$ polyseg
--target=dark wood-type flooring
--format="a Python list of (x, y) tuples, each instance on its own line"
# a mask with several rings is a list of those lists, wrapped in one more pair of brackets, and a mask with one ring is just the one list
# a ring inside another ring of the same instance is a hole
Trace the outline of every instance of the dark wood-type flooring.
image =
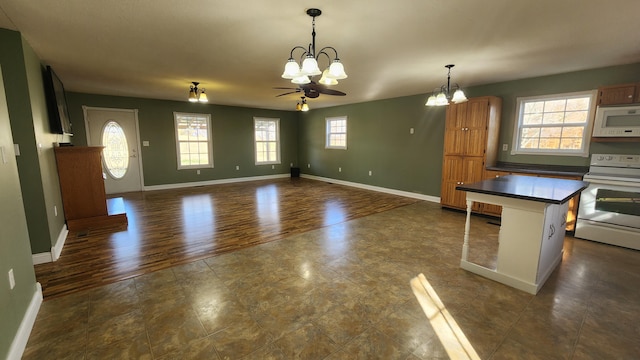
[(418, 200), (301, 178), (283, 179), (122, 194), (129, 223), (127, 227), (100, 229), (69, 233), (59, 261), (34, 266), (37, 280), (42, 286), (45, 299), (93, 287), (107, 284), (177, 265), (244, 248), (414, 203)]

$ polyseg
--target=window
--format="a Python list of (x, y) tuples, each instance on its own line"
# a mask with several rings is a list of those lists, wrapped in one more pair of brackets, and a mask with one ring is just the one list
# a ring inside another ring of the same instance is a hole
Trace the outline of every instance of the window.
[(588, 92), (570, 93), (536, 97), (517, 98), (517, 105), (518, 114), (517, 125), (514, 130), (512, 154), (530, 154), (588, 156), (588, 146), (590, 137), (591, 123), (595, 106), (594, 102), (595, 92), (589, 91)]
[(326, 118), (326, 144), (325, 148), (330, 149), (347, 149), (347, 119), (346, 115), (341, 117)]
[(121, 126), (116, 122), (111, 120), (106, 123), (102, 132), (102, 144), (104, 147), (102, 155), (107, 172), (113, 179), (120, 179), (124, 177), (129, 167), (129, 151), (126, 136)]
[(180, 113), (174, 112), (176, 139), (176, 145), (178, 164), (178, 169), (188, 169), (209, 168), (213, 168), (213, 152), (211, 130), (211, 120), (209, 114), (200, 114)]
[(254, 118), (255, 157), (255, 161), (256, 165), (261, 164), (279, 164), (280, 162), (279, 119), (259, 118)]

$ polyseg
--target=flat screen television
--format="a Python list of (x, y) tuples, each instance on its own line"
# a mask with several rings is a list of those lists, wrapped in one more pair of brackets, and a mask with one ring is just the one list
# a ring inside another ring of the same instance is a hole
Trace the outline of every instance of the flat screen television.
[(69, 116), (64, 88), (63, 84), (50, 66), (47, 66), (43, 73), (44, 87), (49, 117), (51, 132), (58, 134), (73, 135), (72, 128), (72, 124)]

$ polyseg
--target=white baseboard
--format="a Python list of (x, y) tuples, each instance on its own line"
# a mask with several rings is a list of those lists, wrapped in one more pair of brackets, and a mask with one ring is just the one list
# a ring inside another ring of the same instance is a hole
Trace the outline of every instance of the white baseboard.
[(33, 265), (35, 265), (52, 262), (53, 261), (51, 252), (43, 252), (45, 253), (32, 254), (32, 257)]
[(32, 260), (34, 265), (57, 261), (60, 256), (62, 250), (66, 240), (68, 234), (68, 230), (66, 224), (65, 224), (61, 230), (54, 246), (52, 247), (50, 252), (39, 253), (37, 254), (32, 254)]
[(160, 185), (144, 186), (144, 191), (163, 190), (182, 188), (201, 186), (214, 185), (222, 184), (243, 182), (252, 181), (274, 179), (291, 177), (289, 173), (284, 174), (271, 175), (248, 177), (234, 178), (214, 180), (194, 182), (182, 183), (166, 184)]
[(301, 174), (301, 177), (305, 178), (348, 186), (369, 190), (380, 192), (422, 200), (438, 203), (440, 203), (440, 197), (436, 197), (417, 193), (410, 192), (387, 188), (352, 182), (316, 176), (313, 175)]
[(7, 359), (10, 360), (17, 360), (21, 359), (25, 349), (39, 310), (43, 300), (42, 289), (40, 283), (36, 283), (36, 290), (32, 298), (14, 339), (10, 347)]
[(53, 261), (57, 261), (60, 256), (62, 250), (66, 240), (68, 233), (68, 229), (66, 224), (65, 224), (62, 229), (54, 246), (51, 250), (52, 254), (52, 259)]

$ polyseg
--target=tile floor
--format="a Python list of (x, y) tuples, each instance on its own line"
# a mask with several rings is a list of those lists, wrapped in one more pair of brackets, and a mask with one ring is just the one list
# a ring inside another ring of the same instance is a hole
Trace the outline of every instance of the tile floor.
[[(408, 282), (420, 273), (424, 274), (481, 359), (640, 359), (640, 252), (566, 237), (563, 261), (540, 292), (534, 296), (467, 272), (459, 268), (465, 214), (441, 210), (438, 204), (421, 202), (411, 205), (323, 228), (269, 243), (148, 274), (109, 285), (48, 300), (43, 303), (24, 355), (24, 359), (426, 359), (447, 359), (447, 353), (412, 292)], [(498, 227), (487, 223), (486, 219), (474, 217), (472, 226), (477, 235), (471, 241), (472, 250), (481, 255), (483, 247), (493, 249)]]

